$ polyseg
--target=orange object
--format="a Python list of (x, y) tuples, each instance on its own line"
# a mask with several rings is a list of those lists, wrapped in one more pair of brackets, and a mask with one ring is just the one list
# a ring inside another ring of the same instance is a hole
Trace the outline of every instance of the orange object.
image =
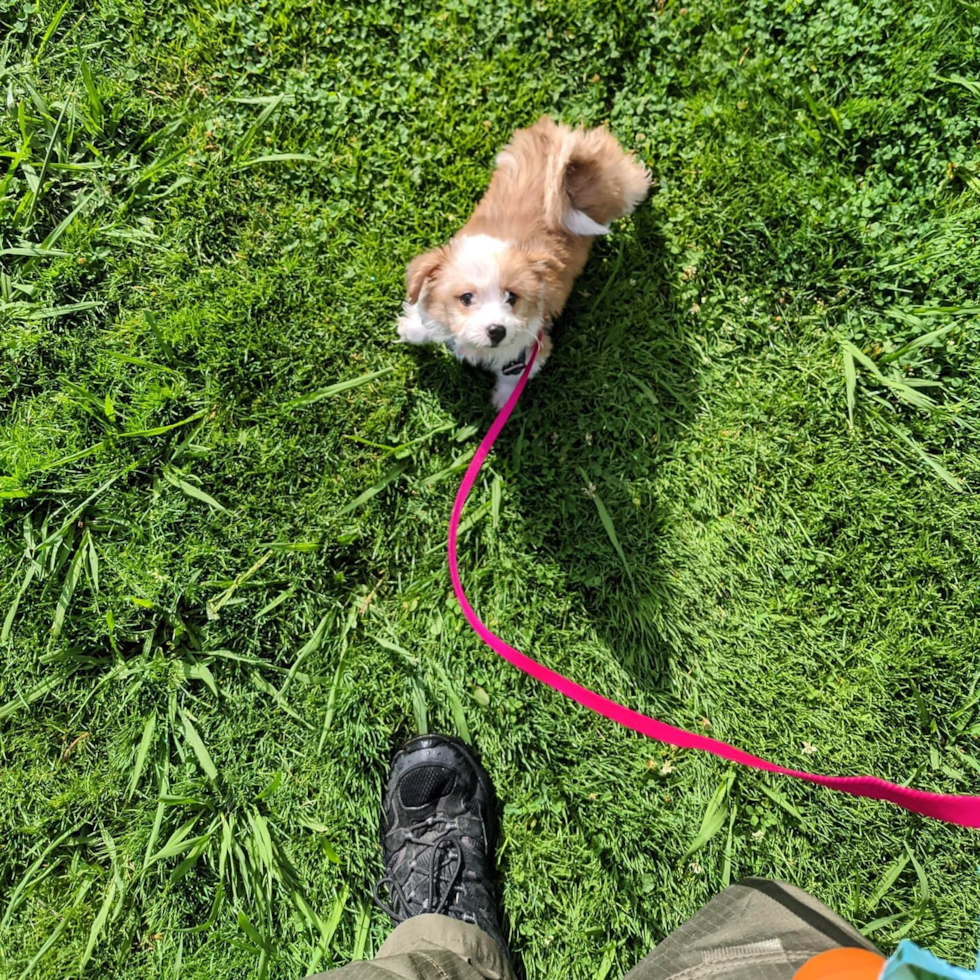
[(886, 961), (881, 955), (864, 949), (852, 948), (836, 948), (821, 953), (807, 961), (795, 974), (794, 980), (878, 980)]

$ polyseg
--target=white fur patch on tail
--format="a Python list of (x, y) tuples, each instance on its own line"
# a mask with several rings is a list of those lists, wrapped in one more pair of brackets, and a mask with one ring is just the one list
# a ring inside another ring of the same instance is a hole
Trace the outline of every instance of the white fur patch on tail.
[(599, 224), (581, 210), (570, 209), (565, 213), (564, 222), (565, 228), (574, 234), (584, 236), (604, 235), (610, 233), (610, 227)]

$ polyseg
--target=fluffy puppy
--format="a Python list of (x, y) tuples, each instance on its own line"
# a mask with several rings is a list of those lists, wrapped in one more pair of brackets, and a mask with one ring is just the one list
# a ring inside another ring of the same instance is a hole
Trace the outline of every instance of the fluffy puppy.
[(497, 373), (493, 403), (499, 410), (512, 392), (536, 343), (541, 342), (533, 373), (541, 369), (551, 350), (550, 322), (564, 307), (575, 279), (584, 266), (595, 235), (608, 234), (611, 221), (631, 213), (648, 194), (650, 175), (604, 128), (572, 129), (543, 116), (532, 127), (515, 132), (509, 144), (497, 155), (496, 168), (486, 193), (468, 221), (447, 244), (414, 258), (407, 267), (404, 312), (398, 322), (398, 337), (406, 343), (445, 343), (459, 357)]

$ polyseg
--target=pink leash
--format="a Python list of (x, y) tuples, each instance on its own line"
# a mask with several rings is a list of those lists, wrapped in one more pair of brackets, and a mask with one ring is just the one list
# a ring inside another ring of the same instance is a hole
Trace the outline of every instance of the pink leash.
[(669, 745), (708, 752), (723, 759), (753, 768), (796, 778), (856, 796), (891, 802), (909, 811), (959, 826), (980, 828), (980, 797), (933, 793), (897, 785), (876, 777), (864, 776), (835, 777), (819, 775), (778, 766), (718, 740), (671, 726), (612, 701), (544, 666), (507, 644), (488, 629), (472, 609), (463, 590), (457, 564), (457, 534), (464, 505), (486, 458), (521, 396), (537, 354), (535, 346), (515, 389), (491, 426), (468, 467), (456, 497), (449, 526), (448, 555), (451, 578), (457, 599), (472, 628), (491, 649), (525, 673), (572, 700), (618, 724)]

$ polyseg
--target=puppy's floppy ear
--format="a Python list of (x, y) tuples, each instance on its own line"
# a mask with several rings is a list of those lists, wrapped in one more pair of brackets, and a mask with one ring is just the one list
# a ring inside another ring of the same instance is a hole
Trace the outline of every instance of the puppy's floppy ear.
[(558, 278), (560, 274), (565, 267), (565, 263), (559, 258), (543, 250), (529, 250), (527, 254), (528, 264), (534, 274), (544, 283), (554, 283)]
[(409, 302), (413, 304), (417, 302), (425, 282), (436, 275), (445, 260), (445, 249), (438, 248), (418, 256), (409, 263), (406, 269), (406, 293)]

